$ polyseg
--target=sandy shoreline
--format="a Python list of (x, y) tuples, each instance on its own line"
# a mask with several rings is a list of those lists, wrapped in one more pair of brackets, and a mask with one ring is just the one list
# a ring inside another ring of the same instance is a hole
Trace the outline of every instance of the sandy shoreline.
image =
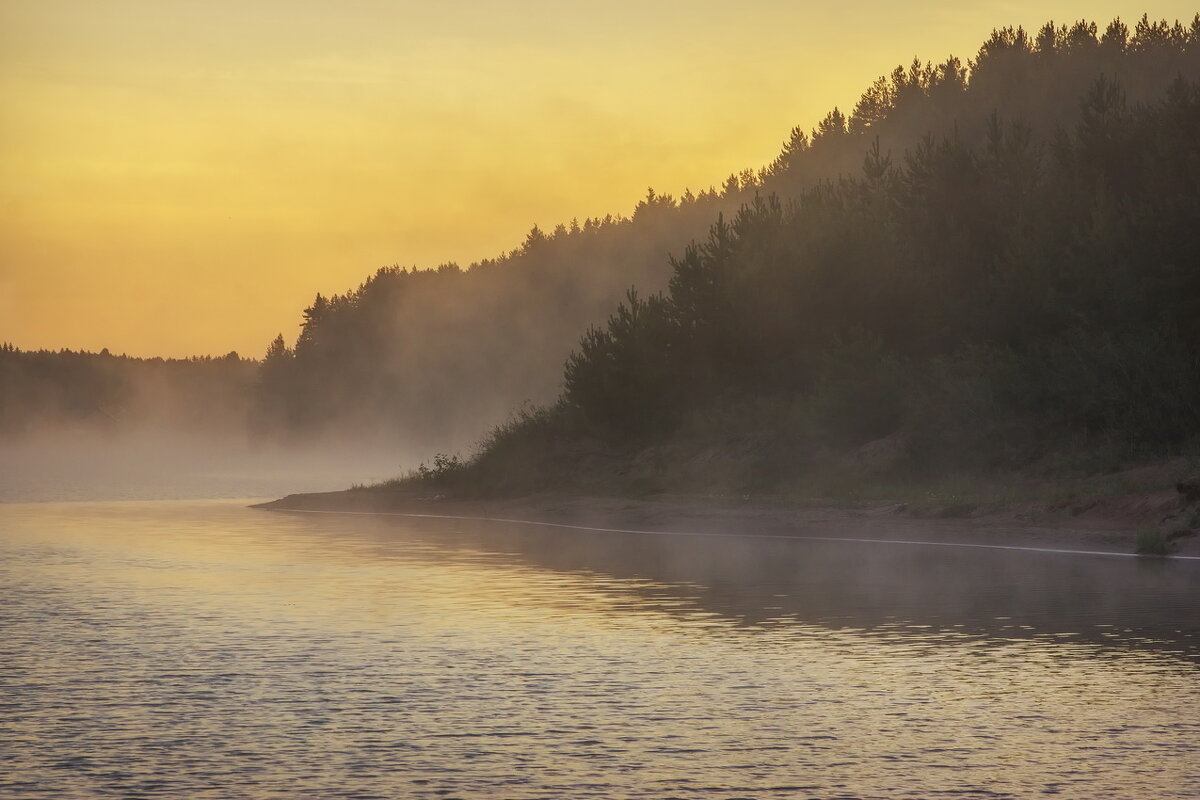
[[(1081, 550), (1114, 553), (1132, 553), (1137, 531), (1151, 527), (1173, 530), (1185, 528), (1193, 516), (1175, 492), (1106, 497), (1083, 504), (1020, 504), (997, 509), (946, 508), (912, 514), (903, 504), (865, 508), (843, 508), (682, 497), (636, 499), (549, 494), (497, 499), (462, 499), (404, 493), (382, 489), (355, 489), (337, 492), (290, 495), (257, 507), (279, 511), (370, 513), (508, 520), (560, 526), (636, 532), (839, 538)], [(1200, 556), (1200, 536), (1193, 535), (1176, 538), (1175, 555)]]

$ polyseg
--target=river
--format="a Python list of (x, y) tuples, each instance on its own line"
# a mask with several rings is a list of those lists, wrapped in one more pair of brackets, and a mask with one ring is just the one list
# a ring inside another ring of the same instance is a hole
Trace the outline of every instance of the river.
[(754, 541), (733, 537), (663, 537), (531, 528), (517, 524), (266, 512), (238, 500), (0, 503), (0, 796), (8, 798), (806, 798), (987, 797), (1168, 798), (1200, 795), (1200, 562), (823, 542)]

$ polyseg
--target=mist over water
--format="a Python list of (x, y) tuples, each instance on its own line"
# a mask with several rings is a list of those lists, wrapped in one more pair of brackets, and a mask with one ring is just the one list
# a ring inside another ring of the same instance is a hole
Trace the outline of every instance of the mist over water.
[(443, 453), (419, 483), (431, 492), (591, 492), (638, 497), (671, 491), (784, 498), (811, 487), (905, 486), (916, 466), (932, 477), (1011, 469), (1031, 478), (1118, 468), (1128, 456), (1185, 454), (1200, 430), (1200, 316), (1195, 201), (1200, 123), (1200, 15), (1187, 23), (1086, 23), (993, 31), (974, 59), (903, 65), (875, 81), (851, 110), (793, 130), (776, 160), (677, 198), (650, 190), (631, 214), (565, 221), (470, 267), (382, 268), (339, 295), (315, 295), (294, 341), (278, 335), (258, 361), (237, 354), (171, 359), (0, 346), (0, 798), (533, 798), (1200, 797), (1200, 561), (987, 546), (925, 547), (918, 517), (906, 517), (911, 541), (833, 540), (788, 540), (714, 516), (701, 537), (656, 514), (662, 535), (498, 520), (273, 513), (247, 508), (250, 500), (383, 481)]
[(899, 550), (852, 544), (596, 534), (467, 522), (267, 513), (233, 502), (15, 503), (0, 506), (0, 678), (7, 707), (0, 728), (10, 756), (0, 795), (18, 797), (689, 797), (1023, 797), (1045, 793), (1068, 797), (1189, 797), (1200, 791), (1197, 589), (1196, 565), (1038, 554)]
[(415, 466), (419, 459), (399, 447), (365, 442), (319, 443), (303, 446), (249, 444), (244, 437), (216, 434), (193, 434), (160, 431), (117, 436), (93, 433), (65, 432), (0, 443), (0, 503), (62, 501), (277, 497), (294, 492), (333, 491), (392, 478)]

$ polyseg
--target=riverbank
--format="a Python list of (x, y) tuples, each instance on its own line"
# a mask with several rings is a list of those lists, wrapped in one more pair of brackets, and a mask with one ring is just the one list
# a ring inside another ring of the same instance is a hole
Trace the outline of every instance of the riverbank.
[(517, 521), (559, 526), (639, 532), (878, 539), (882, 541), (920, 541), (1013, 547), (1030, 547), (1132, 553), (1139, 531), (1156, 530), (1169, 537), (1175, 555), (1200, 556), (1200, 510), (1173, 489), (1073, 496), (1052, 500), (1013, 500), (988, 502), (839, 504), (824, 502), (709, 495), (663, 495), (641, 498), (555, 493), (490, 498), (450, 497), (415, 480), (335, 492), (290, 495), (257, 507), (278, 511), (371, 513)]

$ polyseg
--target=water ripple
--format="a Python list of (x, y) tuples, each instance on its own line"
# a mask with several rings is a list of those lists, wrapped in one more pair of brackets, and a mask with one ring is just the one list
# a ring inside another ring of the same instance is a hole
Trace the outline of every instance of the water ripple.
[(639, 542), (481, 526), (302, 518), (263, 514), (220, 502), (0, 506), (0, 797), (362, 798), (1017, 797), (1193, 797), (1200, 794), (1200, 700), (1196, 570), (1022, 559), (1020, 554), (892, 555), (837, 549), (836, 544)]

